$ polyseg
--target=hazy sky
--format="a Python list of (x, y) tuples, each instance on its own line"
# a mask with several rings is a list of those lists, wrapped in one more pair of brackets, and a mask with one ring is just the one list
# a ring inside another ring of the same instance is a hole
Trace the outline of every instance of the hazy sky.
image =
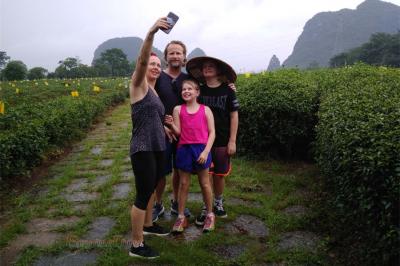
[[(96, 47), (110, 38), (136, 36), (143, 39), (148, 30), (155, 20), (171, 11), (177, 14), (180, 18), (174, 29), (168, 35), (160, 31), (156, 34), (154, 46), (163, 51), (166, 43), (175, 39), (184, 41), (190, 51), (197, 47), (202, 48), (207, 55), (218, 57), (230, 63), (238, 72), (266, 70), (271, 56), (275, 53), (282, 63), (292, 52), (294, 45), (306, 22), (318, 12), (335, 11), (345, 8), (355, 9), (364, 0), (306, 0), (302, 1), (288, 0), (205, 0), (197, 1), (167, 0), (140, 1), (134, 0), (0, 0), (0, 51), (6, 51), (12, 60), (21, 60), (29, 67), (42, 66), (53, 72), (58, 65), (58, 61), (70, 57), (79, 57), (84, 64), (90, 65)], [(390, 0), (390, 2), (400, 6), (400, 0)]]

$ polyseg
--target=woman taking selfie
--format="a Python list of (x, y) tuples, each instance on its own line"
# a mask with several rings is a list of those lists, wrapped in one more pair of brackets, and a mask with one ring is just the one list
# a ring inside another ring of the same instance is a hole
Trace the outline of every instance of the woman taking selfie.
[(169, 29), (170, 27), (166, 18), (160, 18), (156, 22), (150, 29), (142, 45), (137, 61), (130, 88), (131, 115), (133, 128), (130, 146), (130, 157), (135, 178), (136, 198), (131, 210), (132, 238), (132, 245), (129, 252), (129, 256), (147, 258), (155, 258), (160, 255), (144, 243), (143, 234), (164, 235), (169, 234), (163, 228), (152, 222), (152, 211), (154, 199), (154, 191), (158, 182), (163, 175), (164, 165), (165, 137), (163, 122), (164, 118), (164, 108), (154, 88), (156, 81), (160, 74), (161, 70), (161, 64), (160, 60), (151, 50), (155, 33), (160, 29)]

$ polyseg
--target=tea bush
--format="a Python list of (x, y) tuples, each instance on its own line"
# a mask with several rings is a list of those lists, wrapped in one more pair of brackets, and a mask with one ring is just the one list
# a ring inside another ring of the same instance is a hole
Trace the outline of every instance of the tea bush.
[[(42, 82), (25, 82), (2, 84), (2, 91), (1, 100), (5, 102), (6, 106), (4, 114), (0, 114), (0, 178), (6, 178), (25, 174), (40, 162), (47, 152), (56, 147), (62, 147), (67, 143), (82, 137), (96, 116), (103, 112), (109, 106), (124, 101), (127, 95), (127, 89), (120, 79), (105, 82), (97, 80), (101, 87), (101, 92), (93, 92), (90, 80), (81, 80), (68, 81), (72, 84), (76, 82), (74, 88), (65, 87), (66, 81), (53, 80), (46, 81), (47, 85)], [(71, 90), (79, 91), (79, 97), (73, 97), (69, 94)], [(16, 87), (20, 90), (16, 93)]]
[(317, 129), (316, 150), (316, 158), (325, 177), (326, 188), (330, 195), (330, 205), (333, 209), (337, 221), (333, 233), (346, 251), (343, 255), (347, 261), (357, 261), (362, 264), (375, 265), (387, 265), (393, 263), (399, 253), (399, 210), (400, 180), (400, 71), (395, 69), (375, 68), (361, 65), (356, 67), (336, 70), (335, 86), (327, 85), (332, 83), (330, 79), (320, 88), (325, 92), (322, 96)]
[(293, 70), (282, 70), (275, 72), (269, 72), (248, 77), (240, 76), (237, 83), (240, 106), (239, 116), (240, 124), (238, 136), (238, 144), (239, 152), (246, 155), (280, 158), (300, 158), (311, 157), (310, 150), (310, 145), (315, 137), (314, 127), (317, 121), (316, 113), (318, 108), (319, 95), (317, 87), (314, 81), (300, 71), (291, 69)]
[(324, 186), (328, 196), (325, 203), (330, 209), (328, 225), (336, 245), (339, 244), (343, 264), (382, 265), (393, 263), (399, 255), (400, 161), (400, 70), (359, 64), (354, 66), (340, 69), (323, 69), (310, 71), (286, 70), (239, 77), (237, 84), (238, 90), (237, 94), (240, 103), (238, 145), (239, 152), (247, 156), (260, 156), (284, 159), (293, 158), (307, 159), (313, 156), (317, 160), (324, 178)]

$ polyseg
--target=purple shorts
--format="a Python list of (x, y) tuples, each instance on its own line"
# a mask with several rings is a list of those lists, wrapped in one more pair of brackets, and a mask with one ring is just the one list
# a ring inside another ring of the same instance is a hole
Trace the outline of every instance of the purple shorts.
[(197, 163), (198, 158), (205, 148), (207, 146), (204, 144), (185, 144), (177, 147), (176, 158), (176, 165), (177, 169), (179, 169), (183, 171), (192, 173), (201, 170), (209, 168), (211, 164), (211, 153), (208, 154), (207, 161), (203, 164)]

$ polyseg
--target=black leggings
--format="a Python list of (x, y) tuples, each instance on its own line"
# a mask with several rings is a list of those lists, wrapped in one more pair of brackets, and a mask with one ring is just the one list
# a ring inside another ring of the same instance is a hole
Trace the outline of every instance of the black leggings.
[(158, 182), (163, 176), (164, 169), (165, 165), (165, 151), (159, 151), (155, 152), (153, 151), (141, 151), (143, 152), (138, 152), (131, 155), (131, 161), (132, 167), (135, 177), (136, 194), (136, 198), (134, 204), (136, 207), (142, 210), (146, 210), (148, 202), (156, 187)]

